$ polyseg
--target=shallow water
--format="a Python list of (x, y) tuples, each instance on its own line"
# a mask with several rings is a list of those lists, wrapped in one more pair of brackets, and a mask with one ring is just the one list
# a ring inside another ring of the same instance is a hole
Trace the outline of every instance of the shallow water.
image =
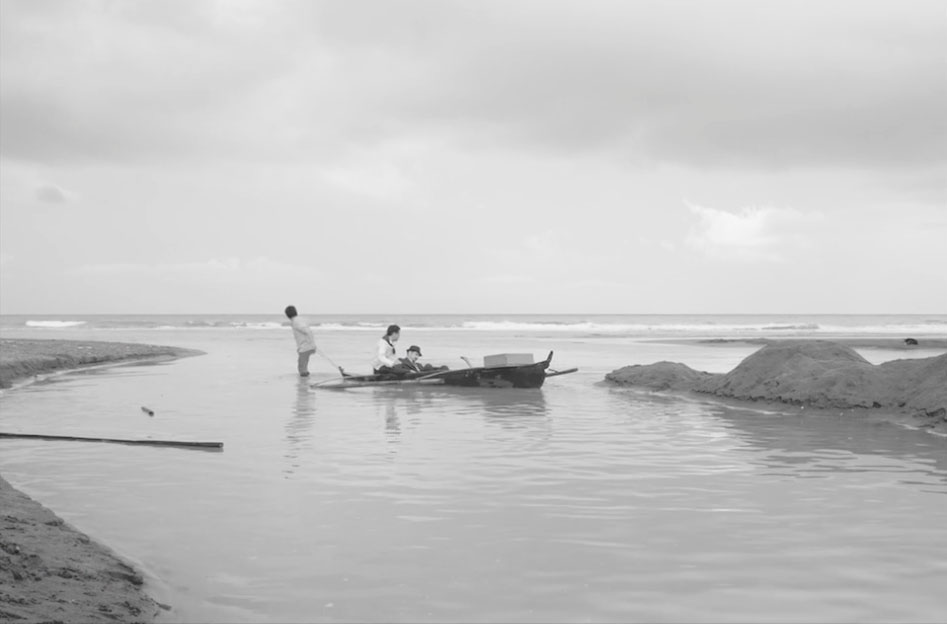
[[(402, 621), (537, 622), (560, 621), (941, 621), (947, 610), (947, 438), (887, 425), (832, 416), (748, 409), (609, 387), (599, 383), (604, 373), (623, 365), (667, 359), (714, 372), (727, 371), (756, 348), (747, 345), (703, 346), (556, 334), (481, 332), (472, 347), (469, 332), (417, 332), (410, 341), (425, 345), (426, 360), (457, 366), (459, 357), (514, 350), (542, 356), (555, 346), (554, 367), (581, 366), (580, 373), (551, 379), (542, 390), (454, 390), (434, 387), (315, 390), (295, 376), (291, 339), (278, 330), (242, 335), (207, 330), (153, 335), (117, 331), (95, 338), (163, 343), (204, 349), (208, 355), (161, 364), (135, 365), (60, 375), (0, 397), (3, 430), (31, 433), (224, 441), (223, 453), (61, 442), (2, 441), (0, 470), (8, 480), (147, 570), (154, 594), (174, 606), (166, 621)], [(317, 337), (324, 351), (348, 370), (359, 371), (375, 337), (344, 331)], [(332, 376), (332, 367), (323, 360), (312, 360), (313, 381)], [(892, 353), (865, 353), (874, 362)]]

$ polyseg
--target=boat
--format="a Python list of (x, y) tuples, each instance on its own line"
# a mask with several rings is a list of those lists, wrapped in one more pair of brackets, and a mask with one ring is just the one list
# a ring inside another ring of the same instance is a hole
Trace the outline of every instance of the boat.
[(463, 369), (438, 369), (400, 375), (390, 374), (352, 375), (342, 372), (342, 378), (315, 383), (312, 387), (336, 389), (371, 386), (402, 385), (441, 385), (461, 387), (498, 388), (541, 388), (548, 378), (576, 372), (577, 368), (562, 370), (549, 369), (554, 352), (550, 351), (548, 357), (543, 361), (532, 363), (506, 363), (502, 361), (503, 356), (490, 356), (500, 358), (499, 363), (493, 363), (487, 358), (486, 366), (470, 367)]

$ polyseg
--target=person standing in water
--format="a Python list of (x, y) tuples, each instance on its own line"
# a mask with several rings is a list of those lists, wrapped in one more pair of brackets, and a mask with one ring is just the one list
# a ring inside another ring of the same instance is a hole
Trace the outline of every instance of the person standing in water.
[(308, 365), (310, 356), (316, 352), (316, 347), (311, 329), (308, 324), (298, 314), (295, 306), (290, 305), (285, 308), (285, 314), (290, 320), (293, 333), (297, 346), (298, 359), (297, 364), (298, 373), (301, 377), (305, 377), (309, 376)]
[(396, 372), (392, 369), (400, 363), (395, 355), (396, 351), (394, 346), (400, 337), (400, 327), (395, 324), (388, 326), (385, 334), (378, 342), (376, 346), (376, 354), (372, 361), (372, 367), (375, 374), (383, 374)]

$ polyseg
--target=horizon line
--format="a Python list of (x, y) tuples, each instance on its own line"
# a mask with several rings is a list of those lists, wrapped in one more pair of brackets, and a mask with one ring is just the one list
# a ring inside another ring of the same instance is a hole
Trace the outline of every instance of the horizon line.
[[(937, 312), (925, 311), (923, 312), (396, 312), (392, 313), (360, 312), (299, 312), (303, 316), (371, 316), (388, 318), (402, 316), (775, 316), (779, 315), (794, 316), (928, 316), (932, 315), (945, 316), (947, 312)], [(200, 315), (205, 316), (215, 315), (238, 316), (284, 316), (283, 312), (195, 312), (1, 312), (0, 317), (13, 316), (175, 316)]]

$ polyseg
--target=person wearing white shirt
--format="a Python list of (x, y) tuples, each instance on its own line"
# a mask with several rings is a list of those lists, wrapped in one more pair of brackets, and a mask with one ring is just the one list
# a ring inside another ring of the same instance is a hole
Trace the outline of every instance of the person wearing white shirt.
[(385, 335), (378, 342), (376, 346), (376, 353), (371, 363), (375, 374), (382, 374), (394, 372), (391, 369), (400, 363), (395, 355), (396, 351), (394, 345), (400, 337), (400, 327), (397, 325), (389, 325)]
[(309, 376), (308, 365), (311, 355), (316, 352), (316, 347), (311, 329), (301, 316), (299, 316), (295, 307), (291, 305), (285, 308), (285, 314), (290, 320), (293, 333), (297, 346), (298, 359), (297, 364), (298, 373), (301, 377), (305, 377)]

